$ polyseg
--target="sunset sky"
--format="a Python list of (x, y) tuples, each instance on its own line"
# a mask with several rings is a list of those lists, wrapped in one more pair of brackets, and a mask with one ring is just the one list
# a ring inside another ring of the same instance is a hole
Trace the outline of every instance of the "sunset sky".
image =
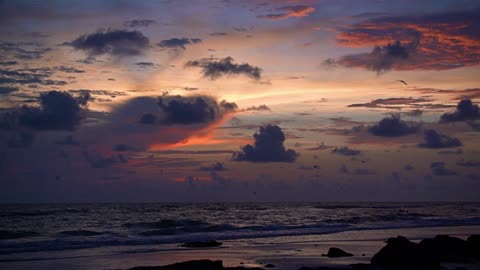
[(480, 2), (475, 0), (390, 1), (386, 0), (345, 1), (244, 0), (140, 1), (18, 1), (0, 0), (0, 202), (115, 202), (148, 201), (469, 201), (480, 199), (480, 113), (475, 105), (480, 99)]

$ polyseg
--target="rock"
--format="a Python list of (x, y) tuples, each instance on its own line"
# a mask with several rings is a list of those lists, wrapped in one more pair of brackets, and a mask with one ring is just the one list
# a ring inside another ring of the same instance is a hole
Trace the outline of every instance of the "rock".
[(425, 255), (435, 259), (435, 260), (445, 262), (466, 262), (470, 261), (471, 254), (470, 253), (468, 242), (459, 238), (453, 237), (446, 235), (437, 235), (435, 238), (422, 240), (419, 245), (420, 248)]
[(182, 246), (185, 247), (197, 248), (210, 247), (217, 247), (222, 245), (222, 243), (214, 240), (210, 240), (212, 241), (202, 241), (188, 242), (183, 244)]
[(347, 252), (339, 248), (338, 248), (333, 247), (329, 249), (327, 254), (322, 254), (322, 256), (326, 256), (330, 258), (346, 257), (350, 257), (354, 255), (352, 254)]
[(273, 264), (268, 264), (263, 267), (267, 268), (272, 268), (277, 267)]
[(417, 269), (427, 270), (428, 269), (440, 269), (439, 261), (433, 258), (422, 249), (419, 244), (414, 243), (399, 235), (398, 237), (388, 239), (386, 246), (382, 248), (379, 252), (372, 257), (371, 262), (372, 266), (380, 266), (384, 268), (403, 268), (412, 270)]
[(472, 257), (478, 260), (480, 260), (480, 235), (471, 235), (471, 236), (467, 238), (467, 242), (469, 249), (470, 252), (469, 252)]
[(264, 270), (261, 268), (257, 268), (235, 267), (224, 267), (222, 261), (218, 260), (219, 261), (205, 260), (193, 260), (191, 261), (182, 262), (163, 266), (142, 266), (131, 268), (129, 270)]

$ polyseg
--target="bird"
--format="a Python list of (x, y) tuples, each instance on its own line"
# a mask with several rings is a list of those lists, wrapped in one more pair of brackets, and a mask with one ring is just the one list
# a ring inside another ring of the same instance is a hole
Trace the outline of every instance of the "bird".
[(396, 80), (406, 85), (409, 85), (403, 80)]

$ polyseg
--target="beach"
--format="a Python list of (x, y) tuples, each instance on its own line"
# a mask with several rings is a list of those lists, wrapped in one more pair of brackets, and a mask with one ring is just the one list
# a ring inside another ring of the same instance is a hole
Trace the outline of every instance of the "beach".
[[(471, 235), (480, 233), (480, 226), (448, 226), (444, 227), (429, 227), (415, 228), (358, 230), (335, 233), (306, 235), (225, 240), (222, 246), (213, 248), (188, 248), (182, 247), (178, 244), (140, 245), (125, 247), (107, 247), (51, 252), (38, 252), (4, 255), (0, 255), (0, 269), (88, 269), (97, 270), (104, 269), (127, 269), (137, 266), (156, 266), (201, 259), (222, 260), (225, 266), (263, 267), (268, 264), (275, 265), (271, 269), (286, 270), (296, 270), (303, 266), (310, 267), (328, 266), (335, 267), (345, 267), (351, 264), (362, 263), (369, 263), (371, 257), (383, 247), (388, 238), (402, 235), (415, 242), (422, 239), (446, 234), (464, 239)], [(354, 257), (336, 258), (329, 258), (321, 255), (327, 252), (330, 247), (337, 247), (354, 254)], [(468, 269), (480, 269), (480, 264), (460, 265)], [(455, 269), (459, 264), (446, 264), (447, 269)]]

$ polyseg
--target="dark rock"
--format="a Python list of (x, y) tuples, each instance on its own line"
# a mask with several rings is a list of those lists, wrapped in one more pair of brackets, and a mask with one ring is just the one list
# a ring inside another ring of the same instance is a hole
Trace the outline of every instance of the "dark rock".
[(425, 239), (420, 242), (419, 246), (421, 250), (425, 255), (435, 259), (435, 260), (445, 262), (466, 262), (470, 261), (471, 256), (468, 243), (464, 240), (455, 237), (451, 237), (447, 235), (439, 235), (432, 239)]
[(182, 246), (185, 247), (199, 248), (208, 247), (217, 247), (222, 245), (222, 243), (214, 240), (210, 241), (202, 241), (188, 242), (183, 244)]
[(261, 268), (257, 268), (235, 267), (224, 267), (222, 261), (218, 260), (219, 261), (205, 260), (193, 260), (191, 261), (182, 262), (163, 266), (142, 266), (131, 268), (129, 270), (264, 270)]
[(419, 244), (414, 243), (399, 235), (397, 238), (391, 238), (387, 241), (387, 245), (380, 250), (377, 254), (375, 254), (371, 260), (371, 264), (374, 266), (380, 266), (384, 268), (416, 269), (420, 269), (424, 270), (431, 269), (440, 269), (439, 261), (433, 258), (422, 249)]
[(478, 260), (480, 260), (480, 235), (471, 235), (472, 236), (468, 237), (467, 242), (470, 252), (470, 255), (474, 258)]
[(273, 264), (268, 264), (263, 267), (267, 268), (272, 268), (277, 267)]
[(347, 252), (339, 248), (338, 248), (333, 247), (329, 249), (327, 254), (322, 254), (322, 256), (326, 256), (330, 258), (346, 257), (350, 257), (354, 255), (352, 254)]

